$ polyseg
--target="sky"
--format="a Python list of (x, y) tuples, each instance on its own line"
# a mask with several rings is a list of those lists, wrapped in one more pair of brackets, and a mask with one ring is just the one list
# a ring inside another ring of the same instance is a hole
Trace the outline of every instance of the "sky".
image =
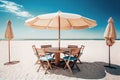
[(60, 10), (60, 11), (69, 13), (73, 13), (78, 14), (85, 17), (95, 20), (97, 22), (97, 26), (96, 26), (92, 28), (88, 28), (83, 30), (61, 30), (61, 39), (104, 39), (104, 32), (108, 23), (109, 16), (110, 18), (111, 16), (114, 20), (114, 23), (117, 34), (117, 39), (120, 39), (120, 5), (120, 0), (0, 0), (0, 39), (5, 39), (4, 36), (7, 25), (7, 22), (9, 19), (12, 23), (12, 27), (14, 34), (14, 39), (57, 39), (58, 37), (58, 31), (56, 30), (42, 30), (34, 29), (25, 25), (25, 21), (30, 18), (43, 14), (56, 12)]

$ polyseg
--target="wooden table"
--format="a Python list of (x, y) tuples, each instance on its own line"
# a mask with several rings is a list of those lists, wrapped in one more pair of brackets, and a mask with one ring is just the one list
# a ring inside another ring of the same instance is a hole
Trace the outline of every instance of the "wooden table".
[(45, 48), (45, 52), (51, 52), (55, 54), (55, 65), (59, 65), (60, 63), (60, 53), (62, 53), (69, 50), (67, 49), (69, 48), (61, 48), (60, 50), (57, 48)]

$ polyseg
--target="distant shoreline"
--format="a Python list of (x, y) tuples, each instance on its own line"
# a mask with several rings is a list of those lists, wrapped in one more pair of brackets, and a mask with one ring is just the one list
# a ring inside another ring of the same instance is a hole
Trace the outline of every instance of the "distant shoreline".
[[(54, 41), (59, 39), (11, 39), (14, 41), (25, 40), (25, 41), (30, 40), (30, 41), (33, 40), (38, 40), (36, 41), (42, 40), (40, 41), (47, 40), (54, 40)], [(106, 40), (104, 39), (60, 39), (63, 40)], [(8, 39), (0, 39), (1, 40), (6, 41)], [(116, 39), (116, 40), (120, 40), (120, 39)]]

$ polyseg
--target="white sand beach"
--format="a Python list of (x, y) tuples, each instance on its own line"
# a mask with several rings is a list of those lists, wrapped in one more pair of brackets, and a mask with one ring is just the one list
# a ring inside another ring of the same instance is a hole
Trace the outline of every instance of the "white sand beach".
[(57, 40), (51, 41), (53, 40), (17, 40), (11, 41), (11, 61), (20, 61), (20, 63), (12, 65), (4, 65), (5, 62), (8, 62), (8, 42), (4, 40), (5, 41), (0, 41), (0, 80), (88, 80), (120, 80), (120, 41), (118, 40), (117, 39), (115, 43), (111, 48), (111, 62), (112, 66), (116, 67), (116, 69), (111, 69), (103, 67), (108, 63), (108, 46), (106, 46), (106, 44), (104, 40), (61, 40), (61, 47), (67, 47), (67, 45), (71, 44), (81, 46), (81, 45), (85, 45), (85, 49), (83, 54), (81, 57), (81, 62), (82, 60), (83, 64), (78, 64), (79, 67), (81, 71), (78, 71), (74, 70), (74, 74), (72, 76), (70, 73), (68, 69), (56, 68), (51, 71), (49, 69), (49, 73), (45, 75), (44, 72), (45, 71), (41, 68), (39, 72), (37, 72), (39, 65), (35, 65), (36, 57), (33, 52), (32, 47), (33, 43), (34, 44), (38, 47), (40, 47), (40, 45), (47, 44), (52, 44), (53, 47), (57, 47), (58, 42)]

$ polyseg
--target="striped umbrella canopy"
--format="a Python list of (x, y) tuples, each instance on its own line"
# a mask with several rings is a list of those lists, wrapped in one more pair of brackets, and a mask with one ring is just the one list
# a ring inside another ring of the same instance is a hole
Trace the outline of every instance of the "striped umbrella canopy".
[(5, 38), (9, 40), (13, 39), (14, 36), (13, 33), (11, 25), (11, 21), (9, 20), (8, 19), (7, 26), (5, 33)]
[(54, 30), (58, 30), (58, 44), (60, 50), (60, 30), (68, 30), (73, 29), (77, 30), (81, 29), (90, 28), (94, 26), (96, 26), (96, 21), (93, 20), (82, 16), (77, 14), (68, 13), (64, 13), (64, 12), (59, 11), (55, 13), (42, 14), (30, 19), (26, 20), (25, 23), (26, 25), (32, 27), (32, 28), (41, 29), (47, 29)]
[(5, 65), (11, 64), (10, 51), (10, 40), (12, 40), (14, 36), (13, 33), (11, 25), (11, 21), (9, 20), (8, 19), (7, 26), (5, 33), (5, 37), (8, 41), (8, 52), (9, 58), (9, 62), (5, 63)]
[(11, 23), (10, 19), (9, 21), (8, 19), (7, 26), (5, 33), (5, 37), (8, 41), (8, 49), (9, 61), (4, 64), (5, 65), (9, 65), (18, 63), (20, 61), (11, 61), (10, 52), (11, 52), (10, 47), (10, 42), (14, 37), (12, 28)]
[(108, 21), (108, 24), (104, 33), (104, 37), (106, 41), (106, 43), (108, 46), (112, 46), (114, 44), (116, 36), (116, 32), (113, 19), (112, 18), (111, 16)]
[(111, 66), (111, 62), (110, 53), (110, 48), (115, 42), (116, 36), (116, 32), (114, 24), (114, 21), (112, 17), (110, 17), (108, 21), (108, 24), (104, 33), (104, 39), (105, 37), (106, 44), (109, 48), (109, 65), (105, 67), (113, 68), (115, 68)]

